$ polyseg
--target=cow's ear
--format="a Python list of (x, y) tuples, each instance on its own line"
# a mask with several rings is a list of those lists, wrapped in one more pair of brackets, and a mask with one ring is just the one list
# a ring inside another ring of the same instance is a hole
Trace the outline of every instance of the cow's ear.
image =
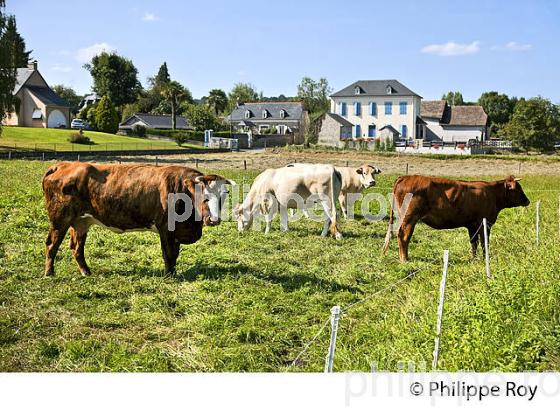
[(509, 176), (505, 181), (505, 188), (508, 190), (515, 190), (517, 185), (517, 181), (516, 180), (513, 176)]
[(363, 175), (363, 170), (361, 166), (360, 168), (356, 169), (356, 173), (361, 175), (362, 173)]

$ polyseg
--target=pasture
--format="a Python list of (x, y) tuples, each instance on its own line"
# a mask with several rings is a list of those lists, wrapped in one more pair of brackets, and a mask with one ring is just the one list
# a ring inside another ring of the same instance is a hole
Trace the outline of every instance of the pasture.
[[(492, 279), (487, 282), (482, 254), (472, 261), (466, 229), (439, 232), (418, 224), (410, 246), (411, 262), (400, 264), (394, 238), (387, 256), (380, 253), (388, 221), (370, 222), (359, 216), (355, 221), (341, 221), (342, 241), (319, 237), (322, 223), (305, 220), (290, 223), (290, 232), (281, 234), (277, 217), (270, 234), (252, 231), (238, 234), (236, 222), (224, 222), (218, 227), (204, 228), (203, 238), (195, 245), (183, 246), (175, 276), (164, 275), (158, 236), (152, 233), (116, 234), (98, 227), (91, 228), (85, 253), (94, 275), (81, 278), (65, 239), (56, 261), (57, 276), (43, 278), (44, 242), (48, 229), (40, 183), (43, 171), (54, 162), (0, 161), (0, 371), (322, 371), (330, 335), (326, 328), (294, 367), (289, 365), (325, 322), (333, 305), (344, 307), (361, 300), (415, 272), (414, 276), (350, 309), (340, 320), (334, 371), (370, 370), (373, 364), (378, 370), (397, 371), (401, 361), (413, 361), (418, 370), (431, 369), (443, 249), (450, 251), (445, 310), (440, 346), (439, 368), (449, 371), (545, 371), (560, 370), (560, 294), (559, 177), (555, 175), (528, 175), (521, 183), (532, 203), (529, 207), (503, 210), (490, 238)], [(259, 172), (218, 168), (219, 162), (204, 171), (219, 173), (240, 183), (252, 180)], [(382, 173), (372, 191), (388, 194), (397, 174)], [(541, 200), (541, 245), (535, 243), (535, 202)]]

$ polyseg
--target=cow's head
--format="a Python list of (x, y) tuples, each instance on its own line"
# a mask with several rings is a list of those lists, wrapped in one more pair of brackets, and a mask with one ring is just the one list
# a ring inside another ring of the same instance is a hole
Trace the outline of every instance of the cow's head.
[(241, 232), (246, 231), (252, 225), (253, 219), (253, 214), (250, 210), (243, 207), (243, 204), (237, 204), (234, 209), (233, 214), (234, 218), (237, 220), (238, 226), (238, 231)]
[(360, 181), (364, 189), (370, 187), (374, 187), (376, 184), (375, 176), (381, 172), (381, 170), (374, 166), (365, 164), (356, 169), (356, 173), (360, 175)]
[(527, 206), (530, 204), (530, 200), (528, 198), (525, 194), (519, 182), (521, 178), (515, 178), (514, 176), (510, 176), (504, 180), (505, 192), (505, 207), (510, 208), (520, 206)]
[(191, 191), (194, 191), (194, 196), (195, 210), (199, 219), (203, 221), (205, 225), (211, 226), (219, 224), (221, 220), (222, 209), (227, 198), (228, 192), (227, 185), (236, 186), (235, 182), (218, 175), (204, 175), (195, 177), (191, 181)]

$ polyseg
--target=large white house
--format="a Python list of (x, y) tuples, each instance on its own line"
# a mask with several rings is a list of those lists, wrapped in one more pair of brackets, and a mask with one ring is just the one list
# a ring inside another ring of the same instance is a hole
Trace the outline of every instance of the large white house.
[(422, 133), (423, 123), (420, 118), (421, 100), (420, 96), (396, 80), (360, 80), (331, 95), (331, 113), (338, 115), (352, 124), (352, 138), (372, 138), (388, 136), (394, 138), (410, 140), (423, 137)]

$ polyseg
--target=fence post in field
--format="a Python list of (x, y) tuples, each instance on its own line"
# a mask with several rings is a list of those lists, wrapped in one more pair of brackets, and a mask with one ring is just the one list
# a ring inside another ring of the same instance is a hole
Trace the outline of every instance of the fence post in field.
[(350, 166), (349, 165), (349, 161), (347, 159), (346, 163), (346, 167)]
[(341, 310), (339, 306), (333, 306), (331, 310), (331, 334), (329, 348), (328, 353), (326, 358), (324, 372), (327, 373), (331, 373), (333, 369), (334, 358), (336, 345), (336, 341), (339, 321)]
[(158, 165), (158, 157), (156, 155), (155, 161), (157, 167)]
[(536, 204), (536, 242), (537, 246), (539, 245), (540, 233), (540, 206), (541, 202), (539, 199)]
[(489, 248), (488, 233), (488, 228), (487, 219), (485, 218), (483, 219), (484, 239), (484, 251), (485, 255), (486, 273), (487, 279), (491, 279), (490, 264)]
[(409, 169), (409, 165), (410, 164), (406, 163), (406, 170), (405, 175), (408, 175)]
[(437, 314), (438, 314), (436, 330), (436, 334), (434, 342), (435, 344), (433, 354), (432, 370), (436, 371), (438, 366), (439, 352), (439, 345), (444, 305), (445, 293), (446, 280), (448, 267), (449, 254), (449, 250), (444, 250), (444, 254), (443, 261), (444, 261), (442, 278), (440, 284), (440, 295), (438, 309)]
[(195, 168), (199, 169), (198, 168), (198, 158), (196, 158), (195, 161)]
[(80, 162), (80, 155), (78, 152), (77, 157), (77, 161)]
[(12, 151), (8, 151), (8, 159), (11, 160), (12, 155)]
[(43, 151), (42, 156), (42, 161), (45, 161), (45, 154)]
[(247, 170), (247, 161), (245, 160), (243, 160), (244, 170)]

